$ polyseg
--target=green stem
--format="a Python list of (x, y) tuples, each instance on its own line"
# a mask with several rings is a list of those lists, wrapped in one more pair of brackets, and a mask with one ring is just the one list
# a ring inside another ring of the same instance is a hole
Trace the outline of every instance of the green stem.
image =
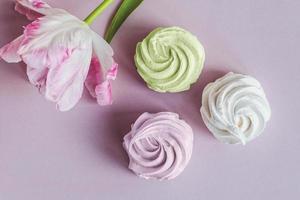
[(114, 1), (115, 0), (105, 0), (95, 9), (94, 9), (84, 21), (89, 25), (91, 25), (96, 18)]

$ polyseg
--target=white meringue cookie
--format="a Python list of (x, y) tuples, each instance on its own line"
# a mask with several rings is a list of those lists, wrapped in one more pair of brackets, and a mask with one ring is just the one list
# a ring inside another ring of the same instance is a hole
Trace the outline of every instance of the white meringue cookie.
[(258, 81), (254, 78), (249, 76), (230, 72), (224, 76), (209, 84), (204, 89), (202, 99), (202, 106), (200, 111), (205, 124), (215, 137), (222, 142), (232, 144), (238, 144), (240, 143), (245, 144), (260, 135), (266, 126), (266, 122), (271, 118), (271, 109), (263, 89)]
[(129, 168), (140, 177), (148, 179), (150, 178), (154, 179), (165, 180), (172, 179), (179, 175), (184, 169), (188, 163), (191, 157), (193, 145), (193, 132), (191, 127), (184, 121), (179, 119), (177, 114), (169, 112), (162, 112), (154, 114), (145, 113), (140, 116), (132, 126), (132, 130), (125, 136), (123, 145), (129, 156)]

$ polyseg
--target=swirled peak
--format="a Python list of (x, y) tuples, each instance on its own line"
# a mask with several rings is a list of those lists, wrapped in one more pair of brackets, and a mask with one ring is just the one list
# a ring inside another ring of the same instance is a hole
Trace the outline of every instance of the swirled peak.
[(195, 36), (183, 29), (178, 27), (169, 27), (167, 28), (157, 28), (150, 33), (143, 41), (138, 43), (136, 49), (135, 62), (138, 72), (147, 84), (149, 88), (158, 92), (181, 92), (189, 89), (191, 84), (196, 82), (202, 70), (205, 58), (204, 48)]
[(263, 131), (266, 125), (266, 122), (271, 118), (271, 110), (267, 99), (263, 89), (258, 81), (254, 78), (249, 76), (230, 72), (224, 76), (209, 84), (204, 88), (202, 99), (202, 106), (200, 111), (205, 124), (215, 137), (222, 142), (232, 144), (238, 144), (240, 143), (245, 144), (260, 135)]
[(172, 179), (179, 175), (184, 169), (188, 163), (191, 157), (193, 145), (193, 132), (190, 126), (185, 121), (181, 120), (177, 114), (169, 112), (162, 112), (154, 114), (145, 113), (140, 116), (132, 126), (131, 131), (125, 136), (123, 145), (129, 157), (129, 168), (139, 176), (147, 179), (151, 178), (152, 179), (165, 180)]

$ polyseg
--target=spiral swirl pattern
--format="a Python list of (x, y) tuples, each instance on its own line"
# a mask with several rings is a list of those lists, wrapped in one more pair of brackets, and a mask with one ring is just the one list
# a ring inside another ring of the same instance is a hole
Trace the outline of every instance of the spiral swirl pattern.
[(136, 49), (135, 62), (138, 72), (147, 84), (149, 88), (159, 92), (178, 92), (188, 90), (193, 83), (196, 82), (202, 70), (205, 58), (204, 48), (195, 36), (183, 29), (178, 27), (169, 27), (167, 28), (158, 28), (152, 31), (143, 41), (138, 43)]
[(265, 127), (266, 123), (271, 118), (271, 110), (263, 89), (258, 81), (252, 77), (231, 72), (209, 84), (204, 88), (202, 99), (202, 106), (200, 111), (205, 124), (215, 137), (222, 142), (232, 144), (246, 143), (260, 135)]
[(145, 113), (140, 116), (132, 126), (132, 130), (125, 136), (123, 145), (129, 156), (129, 168), (139, 176), (147, 179), (152, 178), (152, 179), (165, 180), (172, 179), (179, 175), (184, 169), (188, 163), (191, 157), (193, 145), (193, 132), (190, 126), (184, 121), (179, 119), (178, 114), (167, 112), (160, 112), (162, 113), (153, 114)]

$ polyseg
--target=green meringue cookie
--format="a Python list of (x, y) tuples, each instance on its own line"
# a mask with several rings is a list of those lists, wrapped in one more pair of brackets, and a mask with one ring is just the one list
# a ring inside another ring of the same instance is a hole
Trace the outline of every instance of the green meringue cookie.
[(143, 41), (137, 44), (135, 58), (135, 63), (138, 72), (147, 84), (149, 88), (158, 92), (181, 92), (189, 89), (191, 84), (195, 83), (200, 75), (204, 64), (205, 56), (204, 48), (196, 37), (189, 32), (179, 27), (170, 27), (166, 28), (157, 28), (150, 33)]

